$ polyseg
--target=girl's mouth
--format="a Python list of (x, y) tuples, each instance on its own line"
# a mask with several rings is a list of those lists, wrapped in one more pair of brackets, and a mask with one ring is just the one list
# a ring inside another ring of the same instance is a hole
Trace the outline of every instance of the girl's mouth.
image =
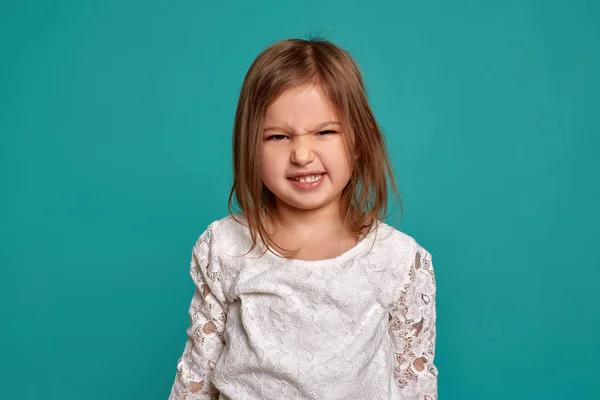
[(309, 175), (300, 177), (293, 178), (289, 178), (297, 182), (310, 183), (320, 180), (322, 178), (323, 174), (317, 174), (313, 175)]
[(314, 189), (318, 187), (323, 183), (324, 179), (325, 173), (319, 173), (321, 174), (306, 175), (297, 177), (287, 178), (298, 188), (306, 190)]

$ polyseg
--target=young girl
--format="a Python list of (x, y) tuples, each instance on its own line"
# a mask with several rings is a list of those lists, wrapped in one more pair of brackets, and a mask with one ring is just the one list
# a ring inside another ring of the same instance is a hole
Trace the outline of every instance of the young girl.
[(433, 362), (436, 336), (435, 281), (430, 254), (412, 238), (383, 222), (389, 188), (397, 194), (384, 140), (368, 103), (359, 69), (348, 53), (328, 41), (291, 39), (279, 42), (264, 50), (251, 65), (242, 87), (234, 123), (233, 142), (234, 181), (229, 203), (231, 209), (233, 198), (242, 210), (210, 224), (193, 247), (190, 273), (197, 288), (191, 303), (188, 339), (178, 365), (170, 399), (266, 400), (299, 399), (437, 399), (437, 369)]

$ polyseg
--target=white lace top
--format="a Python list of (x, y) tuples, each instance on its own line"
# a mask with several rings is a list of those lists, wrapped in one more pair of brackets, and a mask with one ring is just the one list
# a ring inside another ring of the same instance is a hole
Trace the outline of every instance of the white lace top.
[(382, 222), (350, 250), (333, 259), (310, 261), (285, 259), (259, 248), (244, 256), (251, 244), (248, 228), (228, 216), (209, 225), (199, 238), (192, 251), (191, 275), (197, 288), (190, 305), (191, 324), (187, 331), (188, 339), (179, 362), (169, 399), (264, 400), (303, 399), (349, 400), (404, 399), (437, 399), (437, 369), (433, 362), (435, 347), (435, 280), (430, 254), (411, 237)]

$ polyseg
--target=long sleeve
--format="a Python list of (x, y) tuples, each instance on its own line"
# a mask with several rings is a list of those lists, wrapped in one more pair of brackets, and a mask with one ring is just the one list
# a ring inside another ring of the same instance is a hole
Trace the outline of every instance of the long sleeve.
[(437, 382), (438, 370), (434, 363), (436, 336), (436, 285), (434, 272), (430, 254), (419, 245), (414, 260), (409, 271), (409, 278), (398, 295), (390, 313), (389, 330), (394, 354), (395, 366), (394, 375), (404, 399), (417, 400), (432, 400), (437, 399)]
[(191, 322), (187, 330), (188, 337), (183, 353), (178, 362), (176, 376), (170, 393), (169, 400), (210, 400), (218, 399), (219, 394), (211, 382), (212, 371), (222, 352), (225, 340), (223, 335), (227, 312), (228, 304), (219, 285), (220, 275), (218, 262), (211, 254), (212, 231), (210, 226), (200, 237), (193, 248), (190, 273), (196, 287), (189, 310)]

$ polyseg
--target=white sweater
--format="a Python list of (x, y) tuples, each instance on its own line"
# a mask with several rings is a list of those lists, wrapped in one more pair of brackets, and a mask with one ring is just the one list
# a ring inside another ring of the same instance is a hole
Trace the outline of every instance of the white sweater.
[[(437, 367), (433, 364), (436, 338), (435, 279), (430, 254), (411, 237), (382, 222), (352, 248), (336, 258), (313, 261), (286, 259), (259, 248), (244, 256), (251, 244), (248, 228), (228, 216), (209, 225), (199, 238), (192, 251), (191, 274), (196, 287), (190, 308), (191, 324), (187, 331), (188, 339), (177, 366), (177, 372), (169, 399), (268, 400), (299, 399), (347, 400), (404, 399), (437, 399)], [(245, 221), (239, 213), (235, 218)]]

